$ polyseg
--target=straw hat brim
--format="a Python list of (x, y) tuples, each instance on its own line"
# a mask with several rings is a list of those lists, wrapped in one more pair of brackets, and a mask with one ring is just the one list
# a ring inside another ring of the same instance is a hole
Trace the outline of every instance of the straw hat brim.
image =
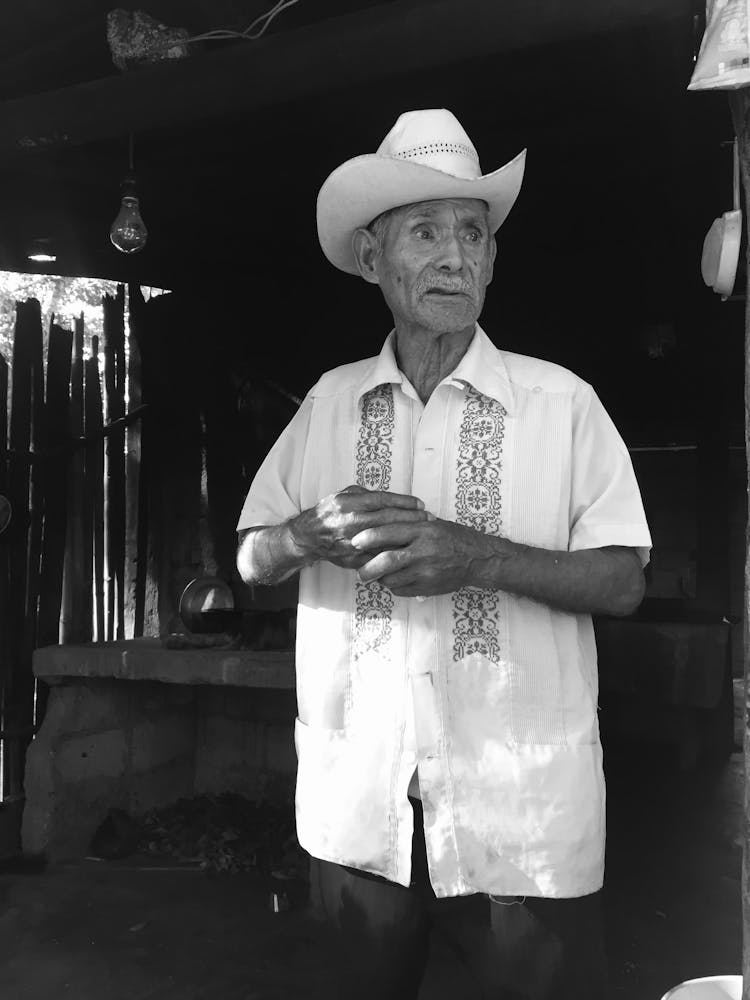
[(522, 150), (514, 159), (491, 173), (472, 179), (460, 178), (413, 161), (372, 154), (365, 154), (346, 161), (329, 175), (320, 190), (317, 202), (317, 223), (319, 240), (324, 253), (330, 262), (347, 273), (358, 274), (352, 247), (352, 236), (356, 229), (367, 225), (382, 212), (396, 207), (425, 201), (452, 198), (471, 198), (484, 200), (489, 205), (489, 222), (493, 234), (503, 224), (519, 193), (524, 173), (526, 150)]

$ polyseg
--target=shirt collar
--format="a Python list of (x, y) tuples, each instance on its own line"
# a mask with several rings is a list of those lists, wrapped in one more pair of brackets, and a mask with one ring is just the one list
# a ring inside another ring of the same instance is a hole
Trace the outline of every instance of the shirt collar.
[(467, 383), (479, 392), (500, 402), (508, 414), (512, 416), (514, 409), (514, 397), (512, 385), (501, 353), (490, 340), (481, 327), (477, 323), (475, 334), (468, 349), (456, 368), (444, 381), (449, 384), (463, 386)]
[(374, 360), (374, 365), (368, 371), (358, 388), (358, 394), (359, 398), (372, 389), (380, 385), (393, 383), (402, 384), (406, 378), (398, 367), (393, 346), (395, 339), (395, 329), (388, 336), (379, 355)]
[[(510, 416), (514, 411), (514, 398), (512, 385), (501, 353), (490, 340), (478, 323), (475, 334), (466, 353), (454, 371), (444, 380), (444, 384), (456, 385), (462, 389), (467, 383), (479, 392), (500, 402)], [(374, 364), (360, 384), (358, 390), (359, 397), (377, 386), (384, 384), (403, 384), (405, 377), (398, 367), (394, 351), (395, 329), (388, 336), (379, 355), (374, 360)]]

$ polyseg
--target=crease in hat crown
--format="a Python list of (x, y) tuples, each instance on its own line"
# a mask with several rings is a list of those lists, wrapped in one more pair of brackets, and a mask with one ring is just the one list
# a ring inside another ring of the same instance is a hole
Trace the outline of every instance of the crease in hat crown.
[(448, 109), (432, 109), (402, 113), (378, 149), (376, 155), (412, 161), (462, 179), (475, 179), (481, 176), (481, 172), (478, 154), (471, 140), (455, 116)]
[(410, 111), (401, 114), (376, 151), (348, 159), (330, 173), (319, 190), (316, 210), (318, 237), (325, 256), (336, 268), (357, 275), (358, 269), (352, 246), (353, 233), (387, 210), (403, 205), (439, 199), (468, 198), (484, 200), (488, 204), (490, 228), (493, 233), (502, 225), (517, 197), (524, 175), (525, 149), (509, 162), (488, 174), (482, 174), (478, 155), (473, 143), (453, 113), (443, 108)]

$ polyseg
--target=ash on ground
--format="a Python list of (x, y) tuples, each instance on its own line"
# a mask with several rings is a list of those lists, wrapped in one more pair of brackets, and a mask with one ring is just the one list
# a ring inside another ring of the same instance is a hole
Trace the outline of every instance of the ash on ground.
[(255, 870), (291, 879), (309, 880), (309, 857), (299, 845), (296, 837), (293, 805), (264, 801), (254, 802), (232, 792), (220, 795), (181, 799), (167, 807), (147, 813), (142, 819), (138, 850), (153, 856), (166, 857), (181, 863), (195, 863), (208, 871), (236, 873)]

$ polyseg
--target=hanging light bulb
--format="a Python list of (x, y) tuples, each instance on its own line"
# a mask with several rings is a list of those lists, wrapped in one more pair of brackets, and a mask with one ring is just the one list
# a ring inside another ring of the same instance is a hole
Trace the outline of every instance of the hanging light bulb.
[(140, 213), (133, 169), (133, 152), (134, 142), (132, 132), (129, 137), (129, 173), (123, 182), (123, 194), (119, 213), (110, 227), (110, 239), (112, 243), (119, 251), (128, 254), (141, 250), (147, 242), (148, 232)]
[(139, 200), (136, 193), (135, 180), (131, 177), (127, 177), (123, 183), (123, 194), (120, 210), (110, 229), (110, 240), (115, 247), (122, 252), (129, 254), (141, 250), (147, 242), (148, 233), (139, 210)]

